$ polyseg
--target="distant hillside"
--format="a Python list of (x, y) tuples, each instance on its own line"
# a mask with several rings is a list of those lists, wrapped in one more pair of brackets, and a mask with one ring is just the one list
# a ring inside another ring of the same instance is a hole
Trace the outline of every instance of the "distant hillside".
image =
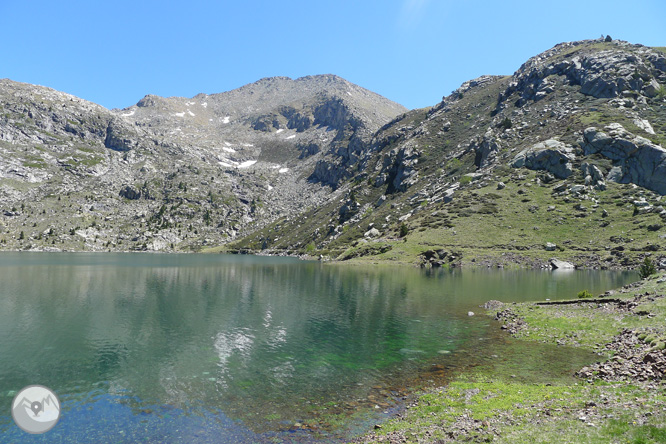
[(618, 41), (591, 40), (561, 44), (529, 60), (511, 76), (485, 76), (466, 82), (434, 107), (412, 111), (396, 117), (356, 151), (358, 160), (344, 170), (354, 172), (348, 181), (335, 180), (337, 197), (299, 214), (288, 215), (230, 246), (237, 251), (261, 251), (277, 254), (300, 254), (342, 260), (391, 261), (437, 267), (467, 265), (508, 266), (516, 263), (545, 268), (553, 256), (586, 267), (632, 267), (647, 254), (666, 265), (663, 197), (666, 187), (666, 50)]
[(1, 79), (0, 85), (0, 248), (26, 250), (124, 251), (141, 250), (170, 251), (198, 251), (207, 246), (223, 244), (279, 218), (327, 202), (332, 189), (353, 175), (363, 149), (381, 126), (408, 110), (395, 103), (331, 74), (297, 79), (268, 78), (226, 93), (185, 98), (146, 96), (134, 106), (116, 111), (47, 88)]

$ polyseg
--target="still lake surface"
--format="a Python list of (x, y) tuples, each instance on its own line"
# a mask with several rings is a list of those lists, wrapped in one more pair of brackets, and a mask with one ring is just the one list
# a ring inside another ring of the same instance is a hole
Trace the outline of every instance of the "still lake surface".
[[(517, 349), (495, 321), (483, 315), (468, 316), (468, 311), (483, 312), (478, 306), (493, 298), (505, 302), (571, 298), (584, 288), (595, 294), (638, 280), (634, 272), (575, 271), (571, 272), (477, 270), (429, 271), (410, 268), (329, 265), (286, 258), (184, 254), (174, 255), (95, 253), (6, 253), (0, 253), (0, 442), (151, 442), (306, 442), (315, 440), (336, 442), (368, 429), (400, 408), (400, 400), (414, 388), (442, 384), (458, 373), (499, 360), (514, 361), (517, 371), (535, 367), (546, 377), (559, 377), (591, 359), (588, 354), (562, 347), (538, 346)], [(56, 391), (63, 407), (59, 423), (44, 435), (28, 435), (13, 424), (10, 407), (14, 394), (26, 385), (42, 384)]]

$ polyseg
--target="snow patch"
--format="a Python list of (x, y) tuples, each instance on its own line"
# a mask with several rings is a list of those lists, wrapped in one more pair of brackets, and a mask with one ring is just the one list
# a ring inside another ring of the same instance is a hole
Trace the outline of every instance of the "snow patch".
[(273, 188), (271, 185), (268, 185), (268, 191), (271, 191)]
[(296, 135), (293, 135), (286, 137), (285, 141), (286, 140), (292, 139), (296, 137)]
[(278, 129), (276, 132), (276, 134), (278, 134), (284, 131), (284, 129)]
[(187, 106), (191, 106), (196, 104), (196, 102), (191, 102), (187, 101), (185, 105)]
[(193, 113), (188, 109), (187, 112), (190, 116), (194, 117), (196, 115)]
[(237, 152), (233, 149), (228, 147), (222, 147), (223, 150), (227, 152), (233, 153)]
[(123, 114), (121, 115), (126, 117), (133, 116), (135, 114), (136, 110), (132, 110), (131, 112)]
[(278, 173), (285, 173), (289, 171), (289, 168), (283, 168), (279, 169)]
[(225, 141), (224, 140), (224, 144), (227, 146), (231, 146), (231, 144), (229, 142)]
[(219, 160), (218, 164), (225, 167), (232, 167), (233, 165), (226, 162), (220, 161)]
[(222, 121), (222, 123), (227, 124), (230, 122), (230, 116), (225, 116)]
[(238, 164), (238, 168), (245, 168), (249, 167), (253, 165), (258, 161), (255, 160), (251, 160), (243, 162), (239, 165)]
[(254, 147), (254, 145), (252, 144), (243, 143), (242, 145), (241, 143), (242, 146), (247, 147)]
[(207, 102), (203, 102), (201, 105), (202, 107), (207, 108), (208, 105)]
[(185, 113), (183, 112), (179, 113), (175, 113), (174, 116), (180, 117), (184, 117), (185, 115)]

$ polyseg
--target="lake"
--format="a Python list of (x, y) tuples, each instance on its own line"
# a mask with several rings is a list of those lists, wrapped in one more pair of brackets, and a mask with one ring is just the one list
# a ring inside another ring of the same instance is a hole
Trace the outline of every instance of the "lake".
[[(286, 258), (187, 254), (49, 253), (0, 253), (0, 442), (234, 443), (255, 442), (338, 442), (366, 430), (398, 411), (404, 398), (413, 390), (438, 385), (467, 370), (499, 360), (514, 362), (517, 370), (534, 369), (545, 378), (564, 377), (593, 358), (588, 353), (563, 347), (518, 345), (478, 306), (493, 298), (505, 302), (571, 298), (584, 288), (595, 294), (638, 280), (636, 273), (603, 271), (424, 270), (402, 267), (329, 265)], [(10, 405), (17, 390), (31, 384), (46, 385), (57, 393), (62, 406), (60, 422), (45, 435), (28, 435), (13, 424)]]

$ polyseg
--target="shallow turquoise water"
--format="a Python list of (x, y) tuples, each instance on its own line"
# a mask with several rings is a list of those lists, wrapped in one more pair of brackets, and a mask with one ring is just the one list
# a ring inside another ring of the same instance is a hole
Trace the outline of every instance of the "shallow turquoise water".
[[(568, 298), (585, 288), (595, 294), (637, 279), (634, 273), (576, 271), (568, 273), (533, 271), (426, 271), (408, 268), (330, 266), (290, 259), (246, 256), (58, 253), (0, 253), (0, 442), (249, 442), (336, 441), (364, 430), (398, 406), (401, 395), (416, 385), (440, 382), (502, 348), (498, 326), (485, 316), (466, 316), (490, 298), (508, 301)], [(62, 403), (62, 418), (53, 430), (42, 436), (27, 435), (12, 423), (10, 409), (13, 393), (29, 384), (43, 384), (55, 390)], [(547, 352), (545, 359), (562, 363), (562, 353)]]

